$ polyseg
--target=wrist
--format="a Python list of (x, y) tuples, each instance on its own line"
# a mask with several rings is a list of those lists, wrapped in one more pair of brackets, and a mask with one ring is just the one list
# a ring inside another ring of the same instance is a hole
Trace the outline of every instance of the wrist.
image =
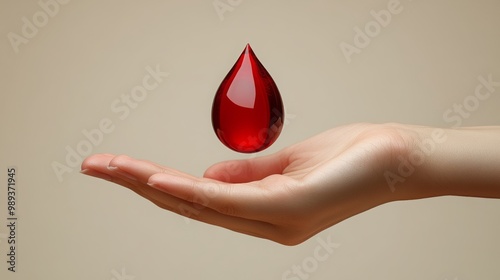
[(437, 147), (446, 141), (446, 132), (442, 129), (429, 127), (398, 124), (386, 124), (385, 126), (395, 129), (399, 137), (390, 143), (389, 162), (387, 168), (383, 170), (384, 184), (384, 192), (387, 192), (389, 201), (414, 199), (433, 196), (432, 189), (429, 184), (429, 178), (423, 174), (423, 168), (431, 155), (435, 152)]
[(405, 153), (401, 153), (395, 158), (393, 170), (395, 171), (394, 184), (391, 190), (396, 200), (421, 198), (450, 195), (485, 197), (500, 197), (500, 150), (497, 145), (500, 141), (500, 127), (485, 127), (446, 129), (418, 126), (406, 126), (406, 134), (410, 135), (411, 143)]

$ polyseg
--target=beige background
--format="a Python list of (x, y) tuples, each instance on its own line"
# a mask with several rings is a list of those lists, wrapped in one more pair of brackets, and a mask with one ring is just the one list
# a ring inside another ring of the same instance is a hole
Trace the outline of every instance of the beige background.
[[(1, 54), (0, 79), (0, 173), (1, 225), (6, 221), (6, 167), (18, 166), (18, 273), (8, 273), (5, 261), (7, 228), (0, 226), (0, 279), (279, 279), (294, 265), (310, 262), (319, 241), (314, 238), (298, 246), (288, 247), (192, 221), (162, 210), (128, 191), (110, 183), (83, 176), (75, 168), (58, 179), (52, 167), (53, 162), (65, 163), (66, 147), (74, 149), (85, 138), (81, 131), (96, 129), (101, 120), (109, 118), (115, 127), (91, 151), (124, 154), (155, 161), (199, 176), (211, 164), (222, 160), (251, 157), (229, 151), (215, 138), (210, 121), (211, 101), (218, 86), (248, 41), (281, 90), (288, 115), (286, 127), (277, 142), (263, 154), (268, 154), (334, 126), (355, 122), (397, 122), (447, 127), (453, 124), (443, 118), (443, 113), (473, 94), (480, 75), (500, 81), (500, 1), (447, 1), (401, 0), (399, 13), (348, 63), (340, 47), (341, 42), (354, 44), (355, 27), (363, 28), (374, 19), (369, 11), (387, 9), (388, 0), (366, 1), (220, 1), (232, 9), (218, 14), (212, 0), (182, 1), (74, 1), (58, 5), (58, 11), (45, 22), (38, 1), (2, 1), (0, 5)], [(308, 279), (475, 279), (500, 279), (500, 202), (495, 200), (444, 197), (432, 199), (384, 205), (343, 222), (319, 234), (319, 238), (341, 244), (338, 248), (307, 275)], [(141, 84), (147, 67), (171, 73), (123, 119), (111, 107), (119, 98)], [(500, 90), (498, 86), (488, 99), (480, 102), (468, 118), (462, 118), (464, 126), (500, 124)], [(16, 48), (9, 40), (10, 31), (23, 37), (23, 16), (32, 23), (35, 14), (40, 26), (34, 35)]]

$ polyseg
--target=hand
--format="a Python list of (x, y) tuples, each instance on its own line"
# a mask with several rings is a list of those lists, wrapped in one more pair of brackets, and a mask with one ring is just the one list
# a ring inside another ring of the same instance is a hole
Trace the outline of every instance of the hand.
[(355, 124), (332, 129), (298, 144), (291, 146), (271, 155), (245, 160), (237, 160), (218, 163), (206, 170), (203, 179), (147, 161), (134, 159), (121, 155), (100, 154), (91, 156), (82, 163), (82, 173), (111, 181), (130, 189), (164, 209), (204, 222), (288, 245), (298, 244), (319, 232), (343, 220), (376, 206), (398, 198), (391, 191), (383, 175), (385, 170), (395, 170), (396, 156), (407, 154), (414, 140), (414, 133), (400, 125)]

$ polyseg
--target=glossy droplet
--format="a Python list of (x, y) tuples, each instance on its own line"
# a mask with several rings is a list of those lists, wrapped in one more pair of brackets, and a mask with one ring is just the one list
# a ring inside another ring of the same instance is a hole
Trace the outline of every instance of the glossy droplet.
[(215, 96), (212, 109), (212, 122), (215, 133), (222, 143), (234, 151), (245, 153), (257, 152), (266, 149), (277, 139), (283, 127), (284, 114), (283, 103), (278, 88), (270, 75), (257, 58), (248, 43), (244, 50), (235, 64), (220, 85)]

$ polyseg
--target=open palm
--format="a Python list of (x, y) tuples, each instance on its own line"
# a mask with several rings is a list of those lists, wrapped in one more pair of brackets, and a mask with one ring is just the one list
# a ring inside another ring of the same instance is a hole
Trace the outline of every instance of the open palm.
[(91, 156), (82, 163), (82, 173), (108, 180), (129, 188), (164, 209), (201, 221), (251, 235), (272, 240), (283, 244), (292, 245), (300, 243), (322, 230), (347, 218), (394, 199), (384, 178), (384, 171), (394, 169), (396, 156), (407, 152), (412, 140), (411, 135), (397, 125), (355, 124), (332, 129), (271, 155), (244, 160), (229, 161), (218, 163), (207, 169), (203, 177), (196, 177), (174, 169), (143, 160), (137, 160), (121, 155), (100, 154)]

